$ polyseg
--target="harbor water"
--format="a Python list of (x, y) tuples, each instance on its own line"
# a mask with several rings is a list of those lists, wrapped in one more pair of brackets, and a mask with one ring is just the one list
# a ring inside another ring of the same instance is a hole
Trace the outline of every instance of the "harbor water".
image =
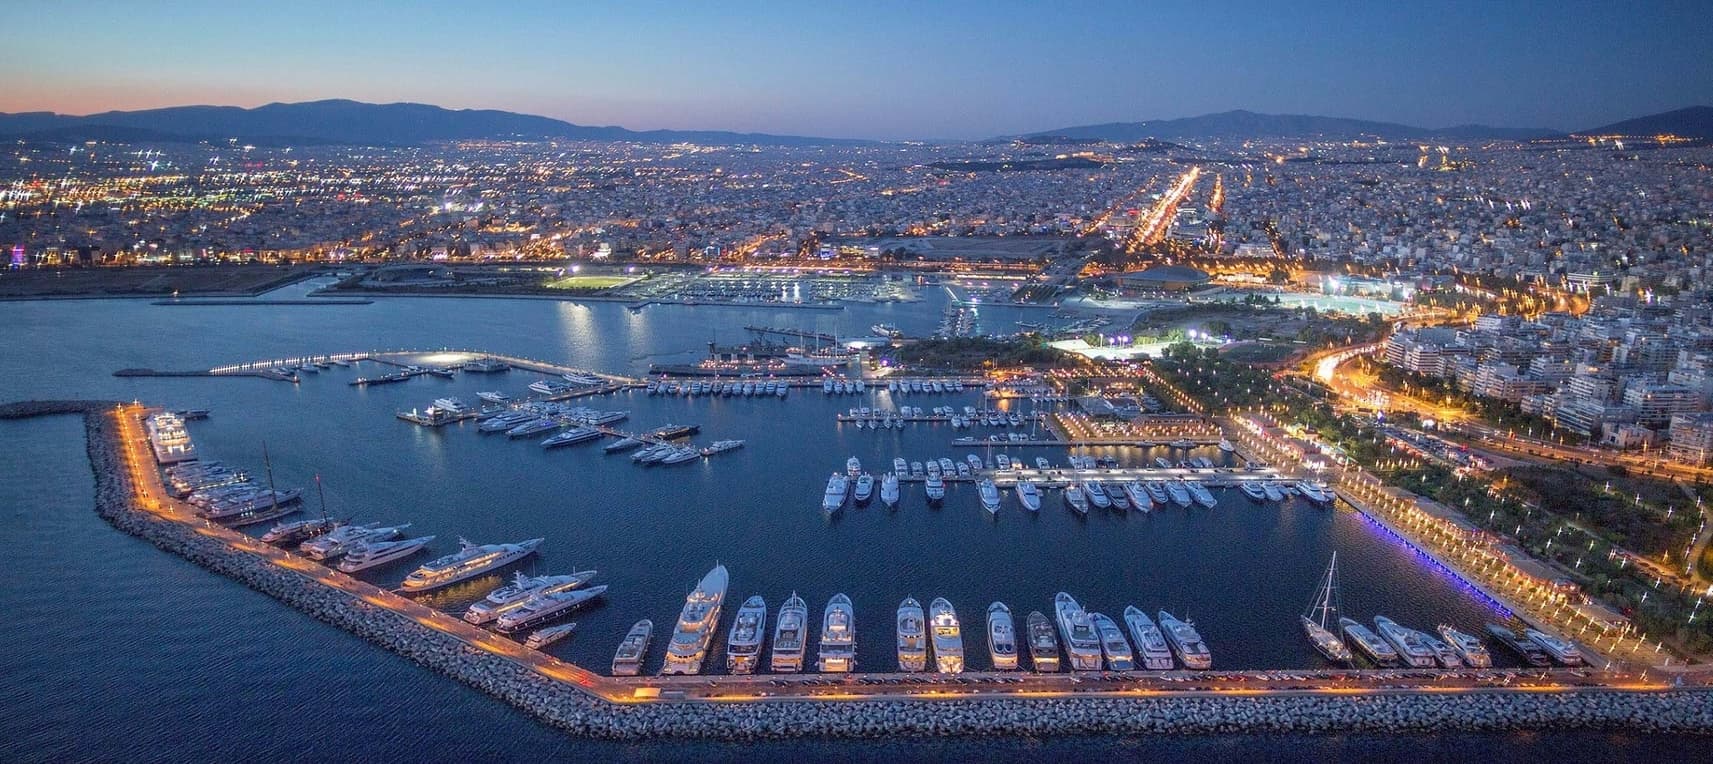
[[(264, 441), (279, 485), (309, 488), (308, 510), (319, 511), (312, 480), (319, 474), (331, 516), (412, 525), (411, 534), (439, 536), (426, 554), (359, 575), (386, 585), (463, 537), (479, 543), (547, 537), (541, 556), (518, 569), (545, 574), (595, 568), (610, 589), (601, 604), (576, 614), (577, 633), (548, 650), (603, 672), (627, 627), (643, 617), (668, 630), (688, 590), (716, 561), (729, 566), (732, 582), (718, 646), (741, 599), (760, 593), (774, 612), (792, 591), (808, 600), (814, 617), (835, 592), (855, 601), (859, 669), (893, 670), (892, 613), (902, 597), (950, 599), (963, 619), (971, 668), (987, 667), (980, 619), (990, 601), (1050, 613), (1053, 593), (1068, 590), (1087, 607), (1118, 617), (1127, 604), (1189, 617), (1202, 630), (1219, 668), (1303, 668), (1323, 665), (1295, 625), (1330, 554), (1339, 552), (1344, 609), (1364, 621), (1379, 613), (1424, 631), (1444, 621), (1472, 631), (1502, 614), (1488, 601), (1352, 512), (1248, 502), (1238, 490), (1219, 490), (1219, 507), (1075, 515), (1049, 490), (1038, 515), (1024, 511), (1009, 492), (997, 518), (981, 510), (973, 484), (955, 484), (936, 508), (911, 484), (896, 512), (876, 502), (827, 516), (818, 508), (827, 476), (854, 454), (877, 476), (899, 455), (908, 461), (989, 452), (950, 444), (961, 432), (937, 423), (876, 432), (833, 421), (851, 405), (981, 406), (980, 394), (830, 396), (798, 388), (787, 398), (669, 398), (637, 391), (579, 399), (579, 404), (631, 413), (618, 429), (637, 430), (671, 422), (700, 425), (696, 444), (743, 438), (746, 447), (680, 466), (641, 467), (594, 444), (543, 450), (537, 440), (478, 433), (472, 421), (433, 429), (397, 420), (393, 412), (494, 388), (521, 397), (536, 373), (468, 374), (366, 388), (345, 383), (380, 366), (324, 370), (295, 385), (253, 378), (113, 378), (117, 368), (192, 369), (283, 356), (393, 348), (477, 348), (622, 375), (699, 358), (708, 342), (739, 343), (751, 323), (853, 335), (878, 322), (923, 334), (938, 325), (944, 298), (931, 290), (922, 304), (853, 305), (844, 311), (582, 304), (537, 300), (397, 298), (365, 306), (164, 308), (137, 301), (0, 302), (8, 350), (0, 359), (5, 398), (117, 398), (213, 412), (189, 427), (203, 455), (260, 470)], [(475, 693), (107, 527), (94, 514), (79, 422), (57, 418), (0, 423), (0, 492), (11, 550), (1, 594), (6, 709), (0, 727), (9, 759), (413, 756), (433, 760), (554, 755), (723, 758), (745, 749), (709, 744), (596, 745), (567, 738)], [(1112, 748), (1197, 754), (1271, 750), (1275, 737), (1222, 740), (944, 741), (896, 755), (1044, 756)], [(1554, 744), (1529, 735), (1460, 736), (1521, 754), (1546, 754)], [(426, 598), (455, 611), (502, 580), (492, 575)], [(1323, 737), (1289, 746), (1336, 755), (1394, 742)], [(1223, 457), (1208, 447), (1194, 452), (1102, 451), (1141, 466), (1157, 455)], [(888, 755), (870, 743), (812, 743), (840, 756)], [(1038, 320), (1040, 311), (982, 307), (983, 321)], [(1003, 453), (1064, 464), (1065, 449), (1007, 447)], [(1582, 735), (1586, 744), (1621, 751), (1639, 744), (1622, 736)], [(665, 633), (659, 630), (645, 670), (659, 668)]]

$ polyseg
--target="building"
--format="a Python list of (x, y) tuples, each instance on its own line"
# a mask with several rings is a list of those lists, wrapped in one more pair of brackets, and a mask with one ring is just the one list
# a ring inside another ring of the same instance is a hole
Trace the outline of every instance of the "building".
[(1636, 422), (1644, 425), (1665, 426), (1675, 415), (1693, 412), (1700, 408), (1700, 397), (1698, 392), (1685, 387), (1668, 385), (1638, 385), (1627, 388), (1624, 393), (1623, 402), (1636, 410)]
[(1673, 459), (1697, 466), (1713, 465), (1713, 413), (1677, 414), (1671, 418), (1668, 432), (1669, 443), (1668, 452)]

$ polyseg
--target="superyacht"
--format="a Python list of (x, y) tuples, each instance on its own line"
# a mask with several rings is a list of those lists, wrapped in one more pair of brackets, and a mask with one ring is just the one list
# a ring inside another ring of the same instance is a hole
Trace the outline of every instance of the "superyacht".
[(849, 488), (849, 480), (844, 474), (834, 473), (829, 479), (825, 491), (821, 507), (825, 512), (830, 513), (837, 511), (844, 505)]
[(1038, 512), (1041, 505), (1040, 489), (1032, 482), (1027, 480), (1020, 480), (1015, 487), (1015, 491), (1020, 504), (1027, 510), (1031, 512)]
[(900, 497), (899, 479), (895, 473), (889, 473), (882, 478), (880, 493), (880, 498), (883, 504), (890, 508), (894, 508), (898, 505)]
[(1073, 483), (1065, 488), (1063, 496), (1066, 503), (1069, 507), (1080, 514), (1086, 515), (1088, 511), (1088, 501), (1080, 484)]
[(460, 550), (432, 561), (414, 571), (405, 578), (400, 588), (405, 593), (421, 592), (439, 588), (478, 576), (529, 556), (545, 541), (541, 537), (514, 543), (475, 545), (460, 538)]
[(724, 565), (715, 565), (689, 594), (668, 645), (666, 660), (661, 674), (699, 674), (717, 625), (729, 581), (728, 571)]
[(1422, 637), (1421, 633), (1406, 628), (1384, 616), (1375, 616), (1374, 622), (1378, 632), (1388, 642), (1393, 645), (1402, 660), (1411, 668), (1433, 668), (1437, 662), (1434, 651)]
[(1509, 649), (1531, 667), (1545, 667), (1551, 665), (1552, 660), (1539, 644), (1527, 638), (1520, 636), (1510, 629), (1502, 625), (1489, 623), (1486, 627), (1489, 634), (1503, 646)]
[(1204, 507), (1210, 509), (1216, 506), (1217, 500), (1210, 490), (1200, 481), (1185, 481), (1186, 486), (1196, 503), (1200, 504)]
[(340, 524), (328, 532), (303, 542), (298, 550), (311, 560), (326, 561), (345, 555), (356, 543), (389, 540), (398, 536), (410, 524), (388, 527), (379, 527), (375, 522), (365, 525)]
[(1172, 652), (1163, 634), (1154, 622), (1140, 609), (1132, 605), (1127, 606), (1123, 614), (1125, 622), (1135, 643), (1142, 668), (1149, 670), (1171, 670), (1175, 665)]
[(1085, 611), (1068, 593), (1060, 592), (1055, 596), (1055, 607), (1058, 625), (1070, 659), (1071, 670), (1095, 671), (1100, 669), (1102, 657), (1099, 637)]
[(1014, 621), (1008, 607), (1001, 602), (993, 602), (987, 610), (987, 630), (991, 661), (995, 670), (1014, 670), (1019, 667), (1017, 634)]
[(993, 480), (985, 478), (978, 484), (981, 504), (990, 514), (997, 514), (1000, 508), (1000, 495), (998, 487)]
[(507, 634), (555, 620), (600, 597), (609, 588), (604, 585), (584, 589), (580, 588), (548, 594), (539, 594), (531, 597), (524, 605), (501, 616), (495, 623), (495, 630)]
[(824, 673), (847, 673), (853, 671), (856, 662), (854, 628), (854, 612), (850, 599), (844, 593), (833, 595), (825, 609), (818, 656), (820, 671)]
[(351, 573), (378, 566), (404, 558), (421, 550), (436, 537), (430, 536), (393, 541), (358, 542), (337, 566), (340, 571)]
[(726, 653), (726, 667), (728, 672), (734, 674), (751, 674), (758, 669), (763, 643), (766, 637), (767, 606), (762, 596), (756, 595), (746, 599), (738, 611), (728, 641)]
[(1150, 512), (1153, 508), (1152, 500), (1139, 481), (1132, 480), (1122, 483), (1122, 491), (1134, 509), (1144, 512)]
[(1030, 658), (1034, 670), (1040, 672), (1058, 672), (1060, 664), (1060, 653), (1058, 639), (1050, 620), (1039, 611), (1031, 611), (1026, 619), (1026, 625)]
[(929, 605), (929, 622), (931, 633), (932, 650), (937, 673), (961, 673), (964, 669), (964, 653), (961, 636), (961, 627), (953, 606), (945, 598), (937, 598)]
[(479, 625), (491, 622), (507, 613), (522, 607), (531, 597), (540, 594), (552, 594), (577, 588), (591, 581), (598, 574), (593, 569), (564, 575), (530, 577), (520, 572), (515, 575), (513, 583), (495, 589), (467, 609), (462, 618), (467, 622)]
[(925, 618), (923, 609), (918, 601), (911, 597), (906, 597), (897, 609), (897, 652), (900, 671), (908, 672), (920, 672), (925, 670), (928, 650), (925, 629)]
[(1447, 624), (1441, 624), (1436, 629), (1440, 636), (1454, 649), (1465, 664), (1473, 668), (1490, 668), (1492, 664), (1491, 654), (1483, 643), (1473, 635), (1461, 631)]
[(1399, 662), (1399, 654), (1390, 644), (1356, 620), (1346, 617), (1340, 617), (1339, 622), (1343, 634), (1359, 649), (1377, 664), (1383, 667), (1395, 665)]
[(1135, 668), (1134, 655), (1131, 647), (1116, 623), (1109, 616), (1096, 612), (1087, 614), (1099, 637), (1107, 668), (1113, 671), (1129, 671)]
[(529, 635), (524, 644), (525, 648), (540, 650), (569, 636), (576, 628), (575, 622), (538, 630)]
[(925, 481), (925, 490), (926, 496), (930, 503), (936, 504), (943, 500), (946, 493), (945, 484), (942, 478), (936, 474), (930, 474)]
[(1204, 670), (1211, 668), (1211, 655), (1205, 643), (1190, 621), (1178, 619), (1165, 611), (1159, 611), (1157, 615), (1159, 624), (1169, 643), (1187, 669)]
[(1556, 661), (1565, 666), (1580, 666), (1586, 663), (1579, 648), (1571, 642), (1536, 629), (1531, 628), (1525, 630), (1524, 635), (1539, 646)]
[(792, 673), (803, 670), (807, 638), (807, 606), (803, 599), (794, 592), (780, 608), (772, 643), (771, 668), (773, 672)]
[(1082, 486), (1089, 502), (1093, 507), (1104, 509), (1112, 506), (1112, 502), (1099, 482), (1090, 481)]

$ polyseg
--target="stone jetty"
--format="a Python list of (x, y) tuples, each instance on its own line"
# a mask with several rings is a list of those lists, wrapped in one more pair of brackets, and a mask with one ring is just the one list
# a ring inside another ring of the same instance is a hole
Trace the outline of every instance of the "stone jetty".
[(333, 589), (195, 531), (193, 526), (161, 518), (134, 506), (110, 401), (38, 401), (0, 405), (0, 419), (60, 414), (83, 414), (88, 438), (88, 455), (96, 480), (96, 511), (113, 526), (417, 663), (517, 707), (545, 723), (579, 736), (618, 739), (681, 737), (738, 740), (795, 737), (872, 737), (914, 735), (1188, 734), (1282, 732), (1429, 732), (1453, 730), (1621, 729), (1626, 731), (1713, 734), (1713, 695), (1701, 690), (1637, 691), (1590, 689), (1551, 693), (1480, 691), (1446, 694), (1425, 693), (1212, 695), (1192, 694), (1125, 697), (699, 701), (611, 703), (437, 631)]

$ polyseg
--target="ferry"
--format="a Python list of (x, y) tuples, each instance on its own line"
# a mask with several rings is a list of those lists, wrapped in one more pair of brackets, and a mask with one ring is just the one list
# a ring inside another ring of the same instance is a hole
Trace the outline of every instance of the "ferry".
[(887, 473), (881, 480), (880, 498), (883, 504), (890, 508), (894, 508), (898, 505), (900, 497), (900, 490), (898, 476), (893, 473)]
[(1190, 492), (1184, 482), (1180, 480), (1168, 480), (1163, 484), (1173, 503), (1187, 509), (1193, 502)]
[(1524, 635), (1544, 650), (1556, 661), (1566, 666), (1577, 666), (1584, 665), (1585, 661), (1578, 647), (1571, 642), (1536, 629), (1531, 628), (1525, 630)]
[(1058, 672), (1060, 664), (1059, 643), (1051, 621), (1039, 611), (1031, 611), (1026, 619), (1026, 626), (1031, 664), (1036, 672)]
[(752, 674), (758, 669), (763, 643), (766, 637), (767, 607), (762, 596), (756, 595), (746, 599), (738, 611), (728, 639), (726, 654), (726, 670), (733, 674)]
[(1492, 666), (1491, 654), (1483, 643), (1474, 636), (1459, 630), (1447, 624), (1439, 624), (1436, 629), (1439, 635), (1453, 648), (1464, 663), (1473, 668), (1488, 668)]
[(542, 537), (514, 543), (475, 545), (461, 538), (459, 551), (432, 561), (408, 575), (400, 586), (401, 591), (408, 593), (421, 592), (439, 588), (478, 576), (529, 556), (545, 541)]
[(1105, 509), (1112, 506), (1112, 501), (1099, 482), (1090, 481), (1083, 486), (1084, 491), (1090, 504), (1097, 508)]
[(1437, 660), (1442, 667), (1448, 669), (1463, 668), (1464, 664), (1458, 652), (1448, 644), (1431, 635), (1419, 631), (1416, 632), (1433, 651)]
[(833, 596), (825, 608), (818, 655), (819, 670), (824, 673), (847, 673), (853, 671), (856, 662), (854, 628), (854, 611), (849, 597), (841, 593)]
[(404, 540), (390, 541), (358, 542), (337, 566), (340, 571), (351, 573), (378, 566), (404, 558), (421, 550), (436, 537), (432, 535)]
[(550, 594), (575, 589), (591, 581), (598, 574), (593, 569), (565, 575), (531, 577), (520, 572), (515, 575), (513, 583), (496, 588), (466, 610), (462, 618), (467, 622), (479, 625), (491, 622), (505, 614), (521, 607), (532, 597), (539, 594)]
[(919, 602), (912, 597), (906, 597), (901, 603), (897, 611), (896, 634), (899, 669), (905, 672), (920, 672), (925, 670), (928, 651), (924, 611)]
[(342, 556), (355, 544), (361, 542), (391, 540), (410, 524), (390, 527), (379, 527), (375, 522), (365, 525), (339, 525), (327, 533), (303, 542), (299, 547), (299, 551), (311, 560), (326, 561)]
[(1019, 480), (1015, 487), (1015, 491), (1019, 502), (1029, 512), (1038, 512), (1041, 505), (1040, 491), (1033, 482), (1026, 480)]
[(1503, 646), (1509, 649), (1531, 666), (1536, 667), (1545, 667), (1552, 665), (1552, 659), (1536, 642), (1518, 635), (1510, 629), (1502, 625), (1489, 623), (1486, 627), (1487, 632)]
[(999, 511), (1001, 502), (999, 490), (993, 480), (985, 478), (978, 484), (981, 504), (990, 514), (995, 514)]
[(331, 531), (336, 524), (332, 519), (324, 517), (278, 523), (261, 536), (263, 543), (289, 543), (315, 537)]
[(1397, 664), (1400, 658), (1397, 652), (1391, 645), (1358, 621), (1342, 616), (1339, 620), (1340, 627), (1347, 639), (1377, 664), (1383, 667)]
[(576, 628), (575, 622), (538, 630), (532, 633), (524, 642), (524, 646), (530, 649), (539, 650), (548, 646), (569, 636)]
[(964, 656), (960, 624), (952, 605), (945, 598), (937, 598), (929, 605), (929, 616), (932, 650), (935, 661), (936, 671), (940, 673), (961, 673), (964, 669)]
[(612, 674), (616, 676), (635, 676), (640, 674), (643, 662), (652, 639), (653, 625), (652, 620), (644, 619), (637, 622), (629, 631), (618, 647), (612, 665)]
[(700, 673), (709, 645), (715, 632), (729, 580), (728, 571), (724, 565), (715, 565), (689, 594), (669, 643), (666, 660), (661, 673), (665, 675)]
[(1183, 481), (1187, 489), (1191, 494), (1195, 502), (1206, 508), (1214, 508), (1217, 504), (1216, 498), (1208, 488), (1199, 481)]
[(1141, 609), (1133, 606), (1127, 606), (1123, 614), (1124, 620), (1137, 649), (1140, 667), (1147, 670), (1169, 670), (1175, 667), (1172, 652), (1163, 634), (1154, 622)]
[(1255, 502), (1260, 503), (1266, 502), (1268, 498), (1265, 490), (1260, 483), (1260, 481), (1244, 481), (1240, 483), (1240, 490), (1244, 493), (1246, 497)]
[(987, 613), (987, 628), (990, 656), (994, 670), (1014, 670), (1019, 667), (1018, 654), (1018, 645), (1015, 624), (1009, 609), (1005, 604), (996, 601), (989, 606)]
[(1169, 643), (1187, 669), (1206, 670), (1211, 668), (1211, 653), (1191, 622), (1179, 620), (1164, 610), (1157, 613), (1158, 622)]
[(943, 500), (946, 492), (944, 480), (938, 474), (931, 474), (926, 478), (925, 485), (925, 493), (930, 503), (936, 504)]
[(1379, 634), (1395, 647), (1400, 658), (1407, 665), (1414, 668), (1430, 668), (1435, 666), (1437, 662), (1434, 651), (1422, 638), (1421, 633), (1403, 627), (1385, 616), (1375, 616), (1374, 621)]
[(609, 588), (604, 585), (583, 589), (577, 589), (533, 596), (521, 607), (502, 615), (495, 623), (495, 630), (508, 634), (557, 619), (598, 598)]
[(1071, 670), (1092, 671), (1100, 669), (1102, 657), (1099, 637), (1085, 611), (1068, 593), (1060, 592), (1055, 596), (1055, 607), (1058, 625), (1070, 658)]
[(849, 487), (848, 478), (842, 474), (834, 473), (829, 479), (825, 490), (821, 508), (826, 512), (831, 513), (839, 510), (845, 502)]
[(792, 673), (803, 670), (807, 638), (807, 607), (803, 599), (794, 592), (780, 608), (773, 637), (770, 667), (773, 672)]
[(1320, 505), (1329, 504), (1333, 498), (1331, 491), (1321, 484), (1310, 481), (1299, 481), (1295, 486), (1298, 492), (1313, 503)]
[(873, 496), (874, 484), (874, 478), (869, 474), (865, 472), (856, 478), (853, 500), (858, 504), (865, 504), (869, 502)]
[(1067, 505), (1080, 514), (1086, 515), (1088, 510), (1088, 501), (1080, 484), (1073, 483), (1065, 488), (1063, 496)]

